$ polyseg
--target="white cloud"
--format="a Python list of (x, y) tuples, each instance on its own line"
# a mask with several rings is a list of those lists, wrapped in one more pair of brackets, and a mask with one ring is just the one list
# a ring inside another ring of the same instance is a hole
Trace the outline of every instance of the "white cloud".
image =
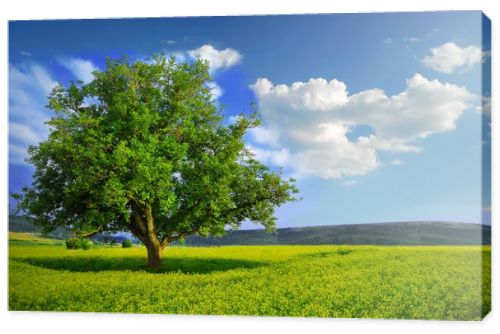
[[(190, 60), (199, 59), (207, 61), (209, 66), (209, 70), (212, 74), (218, 70), (227, 69), (239, 63), (242, 59), (241, 54), (236, 50), (229, 48), (222, 50), (215, 49), (213, 46), (206, 44), (196, 49), (185, 51), (175, 51), (168, 54), (173, 56), (178, 63), (183, 63)], [(213, 98), (216, 100), (224, 94), (224, 90), (214, 81), (208, 84), (210, 89), (211, 89)], [(168, 40), (164, 42), (170, 45), (174, 45), (175, 41)]]
[(269, 161), (275, 165), (283, 167), (289, 162), (290, 156), (288, 150), (284, 148), (277, 150), (270, 150), (258, 148), (254, 146), (250, 145), (246, 145), (246, 149), (252, 153), (256, 159), (262, 162), (268, 163)]
[(98, 68), (89, 60), (79, 58), (69, 57), (59, 58), (58, 61), (59, 63), (66, 68), (79, 80), (83, 81), (84, 83), (88, 83), (93, 80), (94, 77), (92, 73), (94, 71)]
[(38, 143), (44, 139), (42, 133), (36, 131), (27, 125), (21, 124), (14, 122), (9, 122), (9, 132), (11, 139), (17, 140), (22, 142), (31, 143)]
[(9, 80), (11, 88), (15, 94), (24, 92), (28, 90), (35, 90), (40, 93), (48, 95), (57, 84), (56, 80), (53, 80), (46, 70), (38, 64), (30, 64), (28, 65), (24, 64), (16, 67), (9, 65)]
[(482, 52), (479, 47), (472, 45), (462, 48), (452, 42), (448, 42), (435, 48), (430, 48), (431, 55), (424, 57), (422, 60), (425, 66), (433, 69), (437, 71), (450, 74), (459, 69), (467, 69), (481, 62), (483, 58), (486, 54)]
[[(307, 82), (296, 82), (290, 85), (275, 85), (267, 78), (259, 78), (251, 87), (257, 96), (259, 109), (263, 119), (263, 127), (259, 130), (252, 130), (250, 134), (253, 143), (260, 146), (254, 148), (259, 157), (271, 162), (273, 154), (283, 149), (287, 151), (287, 166), (297, 175), (311, 175), (327, 178), (362, 175), (374, 170), (381, 165), (378, 156), (378, 151), (419, 153), (421, 148), (415, 145), (415, 141), (433, 134), (454, 130), (457, 120), (476, 98), (464, 88), (434, 80), (429, 80), (416, 73), (412, 78), (408, 79), (406, 89), (398, 94), (389, 97), (381, 89), (369, 89), (349, 96), (345, 83), (336, 80), (312, 79)], [(368, 125), (373, 129), (373, 134), (359, 137), (355, 140), (349, 140), (347, 135), (355, 126)]]
[(9, 65), (9, 162), (16, 164), (24, 164), (24, 160), (27, 156), (26, 150), (29, 145), (37, 144), (48, 136), (48, 128), (44, 123), (50, 119), (47, 110), (43, 109), (47, 102), (47, 96), (57, 84), (45, 68), (37, 64), (31, 63), (29, 64)]
[(30, 57), (33, 55), (28, 51), (24, 51), (23, 49), (20, 53), (21, 55), (26, 57)]
[(346, 85), (342, 82), (340, 82), (335, 79), (328, 81), (322, 78), (310, 79), (307, 83), (301, 82), (296, 82), (289, 86), (283, 84), (274, 86), (268, 78), (259, 78), (251, 87), (259, 97), (272, 96), (275, 103), (286, 102), (293, 110), (316, 110), (325, 111), (337, 106), (344, 105), (347, 101), (347, 96)]
[(216, 100), (221, 97), (224, 93), (224, 91), (215, 81), (211, 81), (213, 82), (210, 82), (208, 87), (211, 91), (212, 97), (215, 101)]
[(187, 58), (188, 58), (186, 54), (185, 53), (180, 51), (176, 51), (169, 54), (169, 56), (173, 56), (174, 57), (176, 62), (178, 63), (182, 63), (186, 62)]
[(348, 181), (344, 181), (342, 184), (346, 186), (351, 186), (355, 185), (359, 183), (357, 180), (346, 180)]
[(261, 127), (258, 127), (254, 128), (250, 128), (247, 132), (250, 136), (253, 142), (260, 144), (263, 144), (275, 147), (275, 146), (279, 145), (278, 144), (277, 132), (272, 130)]
[(391, 44), (392, 43), (392, 39), (389, 37), (384, 40), (384, 44)]
[(211, 70), (214, 71), (220, 69), (226, 69), (237, 64), (241, 61), (242, 57), (240, 53), (234, 49), (228, 48), (221, 50), (216, 49), (212, 46), (207, 44), (202, 46), (197, 49), (192, 50), (188, 51), (188, 55), (192, 57), (208, 61)]
[(402, 160), (396, 159), (394, 159), (390, 161), (390, 164), (395, 166), (400, 165), (404, 163)]
[(22, 146), (17, 144), (9, 143), (9, 162), (10, 164), (21, 165), (26, 164), (26, 159), (30, 158), (27, 152), (27, 147)]

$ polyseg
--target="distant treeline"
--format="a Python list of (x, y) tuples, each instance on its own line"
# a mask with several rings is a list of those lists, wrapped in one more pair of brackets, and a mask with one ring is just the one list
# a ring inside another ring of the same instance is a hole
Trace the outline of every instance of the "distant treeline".
[[(446, 222), (418, 221), (416, 222), (400, 222), (342, 225), (332, 225), (305, 227), (287, 228), (278, 229), (273, 233), (267, 233), (262, 230), (247, 230), (231, 231), (222, 237), (211, 237), (191, 236), (186, 238), (185, 245), (196, 246), (225, 245), (310, 245), (333, 244), (373, 245), (491, 245), (491, 226), (477, 224), (454, 222)], [(16, 232), (41, 232), (40, 228), (32, 224), (24, 217), (10, 215), (9, 220), (9, 231)], [(70, 231), (61, 228), (47, 234), (48, 238), (67, 239), (70, 235)], [(117, 242), (121, 242), (128, 237), (118, 235), (110, 236), (97, 235), (92, 238), (100, 242), (104, 238), (110, 238)]]
[[(39, 227), (30, 222), (29, 218), (22, 216), (9, 215), (9, 232), (17, 232), (42, 233), (42, 228)], [(68, 230), (64, 228), (59, 228), (54, 231), (44, 234), (44, 236), (53, 238), (58, 239), (67, 239), (70, 235)]]
[(467, 223), (449, 222), (400, 222), (342, 225), (334, 225), (277, 229), (272, 235), (261, 230), (245, 230), (233, 231), (222, 237), (209, 237), (191, 236), (186, 239), (186, 245), (198, 246), (215, 245), (309, 245), (332, 244), (375, 245), (491, 245), (491, 226)]
[[(68, 229), (64, 228), (59, 228), (54, 231), (44, 234), (41, 228), (37, 226), (30, 222), (29, 218), (22, 216), (9, 215), (9, 232), (16, 232), (39, 233), (46, 237), (65, 240), (71, 237), (71, 233)], [(99, 233), (90, 238), (92, 241), (102, 243), (120, 243), (127, 239), (131, 240), (134, 242), (139, 242), (129, 234), (125, 235), (111, 235)]]

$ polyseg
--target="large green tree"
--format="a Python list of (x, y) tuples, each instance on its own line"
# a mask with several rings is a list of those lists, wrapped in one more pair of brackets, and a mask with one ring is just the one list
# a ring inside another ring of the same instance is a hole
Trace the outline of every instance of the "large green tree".
[(206, 62), (177, 63), (172, 57), (156, 56), (152, 60), (131, 62), (126, 57), (116, 60), (108, 60), (105, 71), (94, 71), (94, 80), (86, 85), (80, 82), (55, 88), (49, 97), (48, 107), (55, 112), (48, 124), (50, 131), (48, 139), (28, 149), (30, 156), (29, 161), (35, 168), (32, 185), (15, 194), (19, 209), (48, 231), (62, 226), (70, 228), (79, 236), (89, 236), (98, 232), (130, 231), (147, 247), (148, 267), (158, 267), (162, 249), (170, 243), (192, 234), (207, 235), (223, 235), (228, 228), (238, 228), (245, 219), (260, 224), (271, 230), (275, 227), (274, 208), (295, 199), (296, 189), (293, 179), (284, 180), (282, 176), (255, 159), (245, 147), (243, 137), (248, 128), (260, 126), (257, 116), (240, 117), (232, 125), (225, 125), (221, 109), (214, 100), (210, 88), (211, 79)]

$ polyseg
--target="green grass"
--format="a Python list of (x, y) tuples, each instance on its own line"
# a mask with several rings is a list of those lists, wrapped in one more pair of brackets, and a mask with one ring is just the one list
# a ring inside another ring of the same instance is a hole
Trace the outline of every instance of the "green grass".
[(44, 245), (64, 245), (64, 240), (49, 238), (43, 237), (38, 233), (29, 233), (13, 232), (9, 232), (9, 245), (25, 245), (29, 246)]
[[(329, 317), (409, 318), (478, 320), (489, 310), (489, 269), (490, 247), (470, 246), (235, 246), (194, 248), (184, 247), (167, 248), (163, 253), (164, 263), (160, 269), (151, 272), (145, 268), (146, 252), (144, 248), (98, 248), (70, 251), (61, 246), (25, 246), (11, 244), (9, 251), (9, 309), (24, 310), (204, 314)], [(486, 272), (481, 272), (481, 260), (486, 264)], [(483, 291), (484, 304), (482, 298), (482, 281), (487, 288)]]

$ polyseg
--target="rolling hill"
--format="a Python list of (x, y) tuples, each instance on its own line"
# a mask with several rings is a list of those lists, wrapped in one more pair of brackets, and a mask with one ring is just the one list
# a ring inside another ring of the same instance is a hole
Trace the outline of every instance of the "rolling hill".
[[(9, 232), (14, 233), (42, 234), (45, 238), (60, 239), (66, 239), (70, 237), (71, 233), (68, 229), (60, 227), (55, 230), (44, 235), (41, 228), (31, 223), (27, 217), (21, 216), (9, 215)], [(106, 236), (109, 240), (113, 240), (117, 243), (121, 243), (124, 239), (129, 239), (136, 240), (130, 233), (117, 233), (113, 235), (104, 235), (100, 233), (90, 238), (94, 241), (102, 242)]]
[(400, 222), (319, 226), (288, 228), (277, 229), (275, 233), (269, 234), (261, 230), (245, 230), (233, 231), (222, 237), (209, 237), (191, 236), (186, 239), (186, 245), (198, 246), (217, 245), (318, 245), (322, 244), (383, 245), (478, 245), (482, 243), (486, 245), (491, 244), (491, 226), (467, 223), (418, 221), (416, 222)]
[[(29, 221), (29, 218), (22, 216), (9, 215), (9, 232), (20, 232), (37, 233), (41, 233), (42, 229), (38, 226), (35, 225)], [(69, 231), (63, 228), (59, 228), (54, 231), (50, 232), (43, 236), (58, 239), (65, 239), (69, 237)]]
[[(222, 237), (211, 237), (191, 236), (186, 239), (186, 245), (194, 246), (241, 245), (312, 245), (335, 244), (370, 245), (478, 245), (482, 243), (486, 245), (491, 245), (491, 226), (477, 224), (453, 222), (420, 221), (400, 222), (340, 225), (333, 225), (285, 228), (277, 229), (275, 233), (269, 234), (260, 229), (231, 231)], [(25, 217), (9, 216), (9, 232), (28, 232), (32, 233), (42, 231), (38, 227), (29, 222)], [(66, 239), (70, 233), (64, 229), (57, 229), (46, 236), (58, 239)]]

